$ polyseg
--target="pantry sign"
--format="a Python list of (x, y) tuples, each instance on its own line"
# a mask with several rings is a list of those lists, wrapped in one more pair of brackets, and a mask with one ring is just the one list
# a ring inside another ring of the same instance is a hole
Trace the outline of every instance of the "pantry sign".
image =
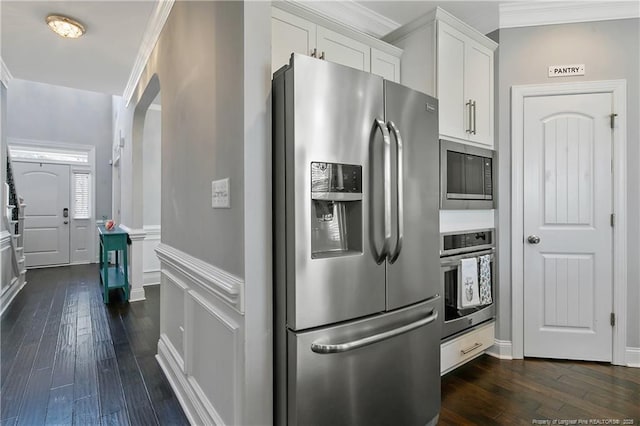
[(585, 64), (571, 64), (569, 65), (555, 65), (549, 66), (548, 71), (548, 77), (555, 77), (578, 76), (585, 75)]

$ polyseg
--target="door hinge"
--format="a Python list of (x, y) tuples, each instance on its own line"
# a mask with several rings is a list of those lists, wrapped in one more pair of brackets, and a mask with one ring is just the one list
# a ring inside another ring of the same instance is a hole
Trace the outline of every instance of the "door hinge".
[(610, 223), (611, 227), (614, 227), (615, 225), (615, 214), (612, 213), (610, 216)]
[(619, 116), (617, 115), (619, 114), (613, 113), (611, 114), (610, 115), (610, 125), (611, 129), (614, 129), (615, 125), (615, 117)]
[(615, 326), (615, 313), (611, 313), (610, 316), (610, 324), (612, 327)]

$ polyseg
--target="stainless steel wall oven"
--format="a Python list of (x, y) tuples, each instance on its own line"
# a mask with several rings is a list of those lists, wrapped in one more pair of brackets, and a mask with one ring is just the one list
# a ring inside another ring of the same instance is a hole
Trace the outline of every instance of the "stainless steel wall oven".
[(443, 309), (445, 316), (442, 329), (442, 338), (447, 339), (481, 323), (491, 320), (495, 318), (495, 294), (494, 290), (495, 274), (495, 235), (494, 228), (441, 234), (441, 276), (444, 296), (443, 301), (444, 305)]

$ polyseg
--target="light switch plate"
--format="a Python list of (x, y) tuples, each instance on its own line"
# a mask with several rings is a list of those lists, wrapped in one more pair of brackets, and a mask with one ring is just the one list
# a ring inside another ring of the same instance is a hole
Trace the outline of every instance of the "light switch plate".
[(229, 178), (219, 179), (221, 180), (212, 181), (212, 208), (230, 208)]

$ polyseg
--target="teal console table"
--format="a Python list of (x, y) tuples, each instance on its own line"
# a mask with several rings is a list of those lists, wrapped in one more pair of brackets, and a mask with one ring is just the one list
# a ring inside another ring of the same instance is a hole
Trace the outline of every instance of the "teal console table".
[[(129, 300), (128, 264), (127, 247), (128, 234), (118, 226), (110, 231), (103, 226), (99, 226), (100, 248), (100, 276), (103, 289), (103, 299), (104, 303), (109, 303), (109, 290), (116, 288), (123, 288), (125, 300)], [(115, 250), (115, 266), (109, 266), (109, 258), (108, 253)], [(118, 258), (120, 253), (122, 256), (122, 268), (120, 268)]]

